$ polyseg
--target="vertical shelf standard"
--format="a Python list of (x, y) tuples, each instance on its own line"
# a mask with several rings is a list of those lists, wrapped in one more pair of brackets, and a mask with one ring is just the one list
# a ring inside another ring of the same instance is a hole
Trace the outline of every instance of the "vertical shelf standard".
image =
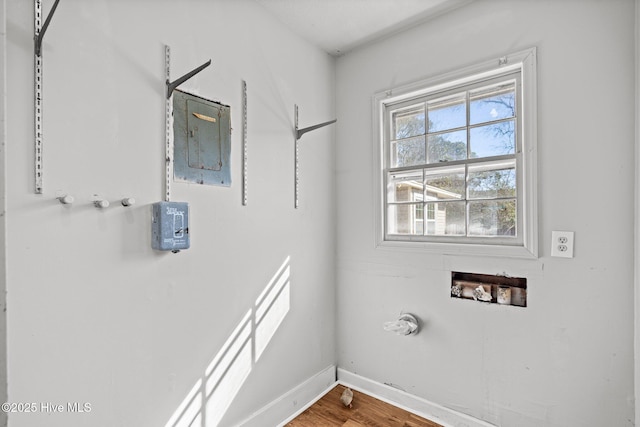
[(165, 201), (169, 202), (171, 198), (171, 183), (173, 171), (173, 150), (171, 104), (173, 91), (180, 85), (211, 64), (210, 60), (172, 82), (170, 79), (170, 61), (171, 57), (170, 46), (165, 45), (165, 76), (166, 80), (165, 84), (166, 88), (165, 111), (165, 163), (166, 167), (165, 172)]
[(299, 205), (299, 141), (302, 136), (306, 133), (326, 126), (337, 122), (337, 119), (332, 120), (315, 125), (311, 126), (301, 129), (298, 128), (298, 106), (294, 105), (295, 138), (295, 147), (294, 160), (295, 164), (294, 169), (294, 207), (297, 209)]
[[(165, 98), (165, 201), (168, 202), (171, 200), (171, 186), (173, 163), (172, 123), (171, 118), (171, 94), (168, 94)], [(170, 57), (171, 55), (170, 46), (165, 45), (165, 75), (167, 87), (168, 87), (170, 80)]]
[(56, 0), (43, 25), (42, 22), (42, 4), (41, 0), (34, 0), (34, 108), (35, 151), (34, 149), (35, 159), (34, 169), (35, 185), (35, 194), (42, 194), (43, 190), (43, 129), (42, 125), (43, 119), (42, 99), (43, 77), (42, 43), (47, 29), (60, 0)]
[(246, 81), (242, 80), (242, 102), (243, 106), (242, 115), (242, 125), (243, 127), (242, 134), (242, 205), (246, 206), (248, 202), (248, 166), (247, 125), (247, 86)]

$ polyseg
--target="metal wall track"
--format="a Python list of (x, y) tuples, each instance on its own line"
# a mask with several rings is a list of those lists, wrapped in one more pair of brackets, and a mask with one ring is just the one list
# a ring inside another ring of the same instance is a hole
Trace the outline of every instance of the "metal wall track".
[[(173, 164), (173, 146), (172, 131), (171, 108), (172, 96), (166, 96), (165, 99), (165, 201), (171, 201), (171, 187)], [(169, 46), (165, 44), (165, 74), (167, 85), (170, 81), (170, 63), (171, 55)]]
[(242, 205), (245, 206), (248, 204), (248, 157), (247, 134), (247, 86), (246, 81), (242, 80), (242, 102), (243, 106), (242, 117), (243, 124), (242, 139)]
[[(34, 91), (35, 119), (34, 123), (35, 135), (35, 193), (40, 195), (43, 191), (42, 158), (43, 139), (42, 134), (42, 56), (34, 50)], [(40, 33), (42, 26), (42, 9), (41, 0), (34, 0), (34, 31), (36, 40)]]

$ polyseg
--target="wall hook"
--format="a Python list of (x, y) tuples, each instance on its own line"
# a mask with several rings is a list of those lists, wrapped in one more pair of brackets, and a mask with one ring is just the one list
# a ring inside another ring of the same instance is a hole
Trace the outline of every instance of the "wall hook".
[(95, 200), (93, 203), (95, 207), (100, 209), (104, 209), (108, 208), (110, 204), (109, 201), (102, 199), (98, 199), (100, 200)]
[(122, 206), (127, 207), (133, 206), (136, 202), (134, 198), (129, 197), (127, 198), (123, 198), (121, 201)]
[(200, 72), (211, 64), (211, 59), (205, 63), (172, 82), (167, 79), (166, 83), (167, 87), (167, 98), (170, 98), (174, 90), (180, 85), (195, 75)]
[(73, 204), (75, 200), (73, 196), (64, 194), (66, 195), (57, 196), (58, 201), (62, 204)]
[[(49, 25), (53, 15), (54, 14), (60, 0), (55, 0), (54, 4), (51, 9), (45, 21), (40, 30), (36, 29), (36, 33), (34, 38), (35, 40), (35, 53), (37, 56), (41, 56), (42, 42), (46, 31)], [(41, 2), (38, 0), (35, 1), (39, 4)]]

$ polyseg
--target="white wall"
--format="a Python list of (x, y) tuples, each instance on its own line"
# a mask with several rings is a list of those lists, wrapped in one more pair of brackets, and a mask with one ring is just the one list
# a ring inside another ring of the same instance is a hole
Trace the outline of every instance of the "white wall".
[[(193, 406), (206, 407), (206, 425), (232, 425), (335, 361), (334, 330), (335, 299), (334, 272), (334, 228), (333, 129), (328, 128), (305, 135), (301, 149), (301, 208), (293, 209), (293, 104), (300, 105), (300, 125), (314, 124), (334, 117), (334, 60), (283, 28), (253, 1), (61, 1), (44, 41), (44, 195), (33, 194), (33, 2), (9, 0), (7, 4), (7, 188), (9, 400), (13, 402), (91, 403), (91, 413), (10, 414), (10, 426), (164, 426), (213, 361), (212, 371), (223, 376), (206, 405), (198, 405), (199, 393)], [(153, 252), (150, 247), (150, 204), (163, 199), (164, 155), (164, 44), (171, 45), (173, 79), (212, 58), (213, 64), (182, 88), (232, 106), (232, 188), (174, 184), (172, 200), (190, 202), (192, 248), (177, 254)], [(248, 84), (249, 205), (241, 206), (241, 79)], [(255, 324), (260, 308), (256, 301), (287, 258), (291, 280), (266, 316), (270, 323)], [(238, 325), (250, 343), (220, 353)], [(93, 193), (106, 197), (113, 205), (102, 212), (89, 203)], [(55, 198), (60, 191), (76, 196), (74, 206), (62, 206)], [(121, 197), (134, 197), (138, 203), (132, 208), (117, 206)], [(260, 343), (270, 338), (263, 353)], [(45, 14), (53, 2), (45, 1)], [(240, 323), (248, 312), (248, 324)]]
[[(5, 16), (6, 4), (5, 0), (0, 0), (0, 164), (3, 172), (0, 172), (0, 291), (0, 305), (2, 309), (0, 316), (0, 398), (3, 402), (7, 400), (7, 347), (6, 336), (7, 332), (6, 315), (6, 222), (6, 202), (5, 198), (6, 192), (6, 178), (4, 172), (6, 168), (6, 70), (6, 23)], [(0, 412), (0, 425), (7, 426), (7, 415)]]
[[(334, 361), (334, 270), (338, 277), (338, 362), (342, 368), (497, 424), (518, 426), (633, 425), (633, 227), (634, 21), (633, 1), (513, 1), (482, 0), (392, 38), (352, 52), (338, 60), (334, 111), (334, 61), (281, 27), (251, 1), (202, 2), (74, 0), (61, 2), (45, 39), (45, 194), (33, 195), (32, 2), (9, 0), (7, 4), (7, 168), (3, 168), (7, 189), (7, 250), (9, 400), (13, 402), (91, 402), (89, 414), (11, 414), (10, 426), (165, 426), (247, 313), (256, 313), (256, 299), (290, 255), (290, 307), (262, 356), (241, 352), (221, 384), (207, 409), (208, 423), (233, 424)], [(378, 91), (533, 46), (538, 46), (540, 258), (536, 261), (427, 255), (374, 249), (373, 213), (371, 96)], [(232, 106), (232, 188), (174, 184), (174, 200), (189, 201), (192, 211), (192, 248), (174, 256), (150, 250), (150, 204), (163, 198), (163, 80), (165, 43), (172, 46), (172, 72), (175, 77), (211, 58), (214, 64), (184, 87)], [(529, 308), (492, 307), (449, 298), (449, 276), (451, 270), (526, 276), (529, 280)], [(301, 126), (339, 117), (334, 171), (333, 127), (305, 135), (302, 145), (301, 208), (293, 210), (292, 128), (294, 103), (299, 104)], [(240, 205), (240, 80), (249, 86), (249, 207)], [(420, 335), (404, 339), (382, 331), (381, 325), (402, 310), (414, 312), (426, 323)], [(576, 257), (571, 260), (549, 258), (550, 230), (576, 231)], [(139, 203), (129, 210), (115, 205), (102, 213), (88, 204), (95, 192), (115, 202), (121, 197), (134, 196)], [(77, 203), (68, 209), (53, 199), (62, 191), (75, 195)], [(260, 333), (250, 321), (245, 331), (253, 344)], [(335, 267), (333, 230), (337, 228), (338, 258)]]
[[(635, 199), (634, 211), (635, 215), (634, 252), (636, 255), (640, 249), (640, 143), (640, 120), (638, 116), (640, 112), (640, 6), (640, 0), (635, 0), (635, 5), (636, 9), (635, 14), (635, 75), (636, 79), (635, 92), (635, 167), (635, 189), (634, 193)], [(640, 420), (640, 358), (638, 358), (638, 350), (640, 347), (640, 328), (634, 328), (634, 357), (635, 361), (634, 366), (635, 416), (635, 420)], [(634, 269), (635, 288), (634, 321), (634, 325), (638, 324), (640, 319), (640, 263), (635, 256)]]
[[(505, 427), (633, 425), (633, 330), (634, 46), (634, 1), (498, 1), (478, 1), (404, 33), (345, 55), (337, 60), (337, 199), (338, 366), (377, 381), (391, 384), (426, 399)], [(373, 167), (372, 96), (376, 92), (532, 47), (538, 47), (538, 133), (540, 258), (532, 260), (448, 256), (374, 249)], [(528, 278), (528, 308), (503, 307), (450, 298), (450, 271), (502, 273)], [(405, 339), (382, 330), (383, 321), (393, 320), (401, 310), (416, 313), (424, 322), (422, 333)], [(550, 258), (551, 230), (570, 230), (576, 233), (575, 259)]]

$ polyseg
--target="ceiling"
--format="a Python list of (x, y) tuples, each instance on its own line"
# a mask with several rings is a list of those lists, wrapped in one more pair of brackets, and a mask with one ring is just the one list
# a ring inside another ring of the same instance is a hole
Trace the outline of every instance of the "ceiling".
[(473, 0), (255, 0), (260, 4), (292, 31), (334, 56), (339, 56), (357, 47), (421, 23), (469, 2)]

